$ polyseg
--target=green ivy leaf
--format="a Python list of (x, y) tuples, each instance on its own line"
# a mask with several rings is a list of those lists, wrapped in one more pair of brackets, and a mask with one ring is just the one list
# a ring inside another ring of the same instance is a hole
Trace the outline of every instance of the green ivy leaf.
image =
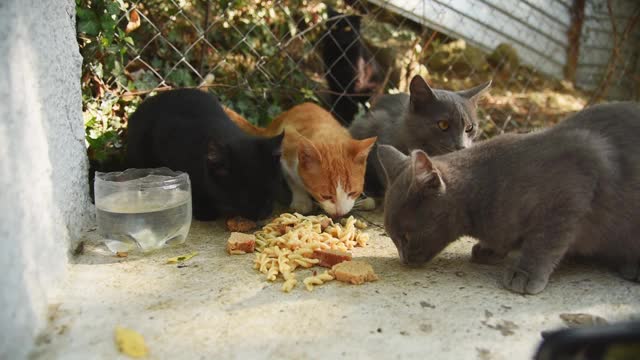
[(78, 8), (76, 13), (78, 18), (77, 27), (78, 32), (86, 34), (90, 36), (97, 36), (100, 31), (100, 23), (97, 15), (92, 10), (82, 8)]

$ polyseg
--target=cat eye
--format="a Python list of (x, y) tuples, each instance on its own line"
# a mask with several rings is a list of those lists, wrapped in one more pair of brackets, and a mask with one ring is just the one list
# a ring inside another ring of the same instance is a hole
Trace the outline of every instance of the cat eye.
[(449, 122), (445, 120), (440, 120), (442, 121), (438, 121), (437, 124), (440, 129), (444, 131), (448, 130), (449, 126)]
[(465, 127), (465, 132), (467, 133), (471, 132), (474, 128), (474, 124), (470, 124)]
[(350, 26), (347, 26), (343, 28), (343, 31), (348, 32), (350, 32), (352, 30)]
[(347, 195), (352, 198), (357, 196), (358, 194), (358, 192), (351, 192)]
[(327, 201), (332, 200), (332, 196), (330, 195), (321, 195), (320, 198), (322, 201)]

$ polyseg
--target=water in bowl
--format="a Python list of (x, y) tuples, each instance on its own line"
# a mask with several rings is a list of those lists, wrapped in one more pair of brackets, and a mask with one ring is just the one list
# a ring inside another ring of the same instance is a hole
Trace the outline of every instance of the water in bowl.
[(107, 247), (114, 252), (127, 252), (138, 248), (143, 251), (147, 251), (159, 248), (169, 243), (184, 243), (190, 227), (192, 213), (190, 195), (188, 191), (177, 190), (168, 192), (161, 189), (146, 189), (145, 191), (133, 190), (110, 194), (102, 199), (96, 207), (96, 213), (99, 232), (104, 239)]

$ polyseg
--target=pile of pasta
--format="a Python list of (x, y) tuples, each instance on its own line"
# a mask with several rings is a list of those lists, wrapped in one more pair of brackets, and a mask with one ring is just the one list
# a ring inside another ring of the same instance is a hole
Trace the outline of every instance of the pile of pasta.
[[(357, 247), (365, 247), (368, 240), (368, 235), (360, 230), (366, 228), (366, 224), (352, 216), (343, 220), (341, 224), (334, 224), (332, 220), (324, 215), (306, 216), (296, 213), (284, 213), (272, 221), (254, 234), (256, 238), (256, 254), (254, 268), (265, 274), (268, 281), (275, 281), (279, 278), (283, 279), (282, 291), (287, 292), (291, 291), (298, 282), (294, 271), (299, 268), (311, 268), (320, 261), (312, 257), (314, 250), (325, 249), (335, 249), (347, 251)], [(333, 275), (327, 271), (304, 278), (303, 283), (308, 291), (312, 291), (314, 287), (334, 279)]]

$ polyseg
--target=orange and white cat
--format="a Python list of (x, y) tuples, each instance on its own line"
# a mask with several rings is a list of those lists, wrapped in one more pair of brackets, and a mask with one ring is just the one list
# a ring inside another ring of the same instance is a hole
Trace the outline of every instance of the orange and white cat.
[(243, 130), (254, 135), (271, 137), (284, 131), (281, 161), (284, 176), (292, 192), (291, 209), (301, 213), (309, 213), (313, 208), (314, 199), (328, 215), (335, 218), (343, 216), (350, 212), (363, 189), (367, 157), (377, 137), (360, 140), (353, 139), (345, 128), (327, 111), (314, 103), (303, 103), (281, 114), (266, 128), (260, 128), (251, 124), (238, 114), (227, 108), (225, 110), (231, 119)]

